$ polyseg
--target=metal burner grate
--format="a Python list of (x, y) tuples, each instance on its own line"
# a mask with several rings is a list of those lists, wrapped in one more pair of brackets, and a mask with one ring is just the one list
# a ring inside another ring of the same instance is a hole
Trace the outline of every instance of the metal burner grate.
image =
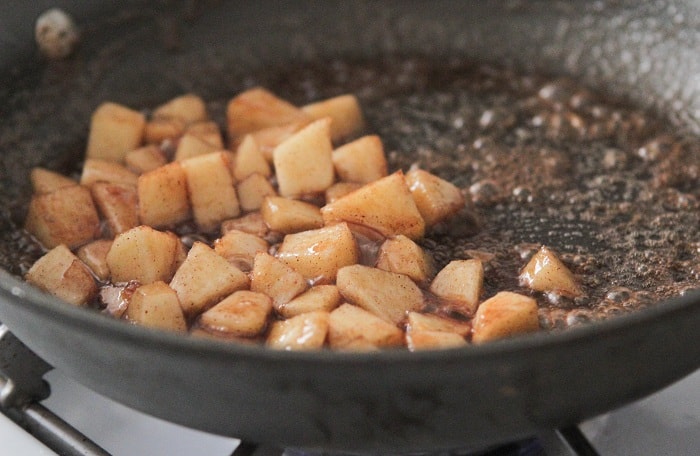
[[(50, 395), (49, 385), (42, 378), (52, 367), (38, 357), (15, 337), (11, 334), (5, 325), (0, 324), (0, 411), (38, 440), (60, 456), (110, 456), (108, 452), (40, 403)], [(543, 433), (530, 439), (510, 443), (477, 451), (469, 450), (458, 450), (426, 454), (412, 454), (406, 456), (597, 456), (598, 454), (577, 426)], [(282, 449), (243, 441), (236, 447), (231, 456), (352, 456), (347, 454), (308, 452), (298, 450)]]

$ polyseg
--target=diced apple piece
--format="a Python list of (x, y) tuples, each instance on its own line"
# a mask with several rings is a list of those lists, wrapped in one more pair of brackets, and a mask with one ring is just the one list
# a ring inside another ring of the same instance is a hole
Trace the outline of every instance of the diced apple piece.
[(333, 310), (330, 314), (328, 337), (329, 344), (332, 349), (359, 351), (369, 351), (384, 347), (395, 347), (403, 344), (403, 332), (396, 326), (359, 307), (346, 303)]
[(468, 315), (472, 315), (477, 308), (483, 285), (483, 277), (484, 273), (481, 261), (477, 259), (471, 259), (467, 260), (453, 260), (440, 271), (433, 280), (430, 286), (430, 291), (439, 297), (453, 301)]
[(252, 291), (260, 292), (270, 296), (273, 300), (275, 307), (278, 307), (288, 302), (308, 288), (308, 284), (301, 274), (282, 261), (266, 253), (259, 253), (255, 256), (250, 287)]
[(169, 281), (175, 271), (178, 250), (179, 238), (172, 233), (158, 231), (148, 226), (142, 225), (120, 234), (115, 238), (107, 255), (107, 263), (113, 282), (126, 282), (134, 280), (142, 284), (147, 284), (159, 281)]
[(222, 221), (239, 215), (240, 211), (238, 199), (230, 171), (227, 156), (221, 153), (215, 153), (192, 158), (182, 162), (182, 167), (185, 172), (187, 184), (195, 220), (200, 229), (207, 231), (211, 231), (217, 228)]
[(217, 152), (219, 149), (206, 141), (194, 135), (194, 134), (187, 133), (180, 137), (175, 153), (174, 161), (183, 161), (195, 157), (212, 153)]
[(248, 133), (268, 127), (279, 126), (307, 120), (310, 116), (292, 104), (278, 97), (264, 88), (256, 87), (240, 93), (227, 104), (227, 127), (230, 138), (240, 137)]
[(175, 290), (180, 300), (181, 305), (186, 316), (191, 317), (198, 314), (214, 303), (236, 291), (247, 288), (249, 283), (247, 275), (213, 250), (205, 244), (196, 241), (190, 250), (184, 263), (179, 267), (170, 283), (171, 288)]
[(269, 162), (273, 162), (273, 152), (276, 147), (283, 142), (291, 137), (309, 124), (313, 120), (310, 118), (304, 120), (283, 125), (268, 127), (249, 133), (256, 142), (264, 158)]
[(250, 135), (246, 135), (236, 150), (236, 155), (234, 161), (234, 176), (236, 180), (240, 181), (253, 174), (259, 174), (268, 178), (271, 174), (270, 165), (262, 153), (254, 137)]
[(147, 146), (128, 152), (125, 157), (125, 161), (128, 168), (129, 169), (137, 174), (142, 174), (167, 164), (167, 160), (164, 154), (159, 147), (151, 145), (152, 146)]
[(465, 206), (465, 198), (460, 189), (451, 183), (423, 170), (415, 169), (406, 173), (406, 180), (411, 193), (421, 215), (428, 226), (432, 226), (448, 218), (456, 213)]
[(364, 118), (357, 97), (351, 94), (346, 94), (305, 105), (301, 109), (315, 119), (319, 119), (325, 117), (331, 117), (333, 121), (331, 127), (331, 136), (334, 143), (335, 143), (354, 134), (364, 128)]
[(342, 268), (338, 271), (336, 284), (341, 294), (346, 300), (363, 308), (391, 323), (397, 324), (405, 319), (407, 312), (420, 310), (423, 306), (423, 294), (416, 284), (407, 276), (361, 265), (353, 265)]
[(69, 249), (73, 249), (96, 238), (100, 231), (100, 222), (97, 210), (94, 205), (89, 188), (78, 185), (64, 187), (47, 194), (36, 195), (31, 199), (25, 224), (25, 228), (46, 248), (50, 249), (64, 243)]
[(334, 282), (339, 269), (357, 263), (359, 259), (358, 247), (354, 237), (346, 223), (339, 224), (314, 230), (309, 230), (287, 235), (277, 251), (277, 257), (300, 273), (307, 279), (316, 282)]
[(182, 310), (176, 292), (163, 282), (159, 281), (153, 283), (141, 286), (136, 289), (131, 298), (125, 313), (128, 320), (137, 324), (153, 328), (176, 331), (186, 331), (187, 327), (184, 315)]
[(283, 233), (293, 233), (322, 227), (324, 223), (319, 208), (313, 204), (288, 198), (271, 196), (264, 199), (260, 211), (265, 222), (271, 230)]
[(187, 125), (182, 120), (174, 118), (154, 118), (146, 123), (144, 133), (144, 143), (151, 145), (159, 145), (167, 140), (175, 140), (184, 134)]
[(221, 332), (241, 337), (253, 337), (262, 332), (266, 325), (268, 317), (272, 310), (272, 299), (265, 294), (244, 290), (234, 292), (234, 293), (201, 314), (198, 321), (199, 325), (209, 331)]
[(170, 119), (175, 118), (189, 124), (207, 119), (207, 113), (206, 106), (202, 98), (193, 94), (189, 93), (174, 98), (156, 108), (153, 112), (153, 118)]
[(80, 184), (84, 186), (89, 187), (98, 182), (109, 182), (133, 186), (137, 185), (138, 176), (120, 164), (104, 160), (96, 159), (87, 159), (84, 164), (80, 180)]
[(334, 184), (326, 190), (325, 195), (326, 204), (330, 204), (348, 194), (360, 188), (362, 185), (357, 183), (347, 182), (339, 182)]
[(192, 135), (204, 141), (217, 149), (224, 149), (224, 145), (222, 135), (219, 127), (217, 123), (213, 121), (199, 121), (188, 126), (185, 133), (189, 135)]
[(138, 179), (139, 218), (143, 224), (155, 227), (171, 226), (186, 220), (190, 217), (190, 206), (188, 195), (186, 175), (180, 163), (173, 162), (149, 172), (142, 174)]
[(444, 349), (460, 347), (467, 345), (465, 338), (455, 333), (436, 331), (412, 331), (406, 333), (406, 343), (409, 350), (414, 351), (436, 349)]
[(403, 274), (408, 276), (417, 283), (422, 284), (427, 283), (434, 274), (433, 266), (431, 258), (426, 254), (420, 246), (406, 236), (399, 235), (383, 242), (379, 250), (376, 267), (383, 270)]
[(417, 312), (409, 312), (407, 323), (407, 331), (445, 332), (454, 333), (459, 335), (463, 338), (471, 333), (471, 324), (468, 322), (464, 322), (431, 314), (425, 314)]
[(291, 197), (322, 192), (332, 185), (334, 180), (334, 169), (332, 161), (332, 146), (330, 138), (330, 118), (325, 118), (313, 122), (276, 147), (273, 152), (273, 161), (279, 187), (279, 193), (283, 196)]
[(569, 297), (575, 297), (580, 296), (582, 292), (574, 276), (553, 251), (543, 245), (539, 250), (531, 259), (521, 272), (519, 277), (521, 285), (529, 287), (530, 289), (542, 292), (550, 292)]
[(98, 182), (93, 185), (91, 190), (94, 201), (105, 220), (113, 236), (126, 231), (139, 225), (138, 210), (138, 200), (136, 188), (131, 186), (104, 182)]
[(220, 255), (240, 269), (244, 271), (248, 271), (252, 270), (255, 255), (260, 252), (267, 252), (269, 248), (269, 244), (263, 239), (253, 234), (237, 230), (232, 230), (227, 232), (220, 238), (215, 241), (214, 246), (214, 250)]
[(341, 295), (335, 285), (316, 285), (293, 299), (287, 303), (281, 305), (276, 308), (277, 312), (285, 318), (290, 318), (304, 313), (316, 311), (331, 311), (339, 305), (341, 300)]
[(364, 184), (375, 181), (383, 177), (387, 176), (387, 164), (381, 139), (376, 135), (368, 135), (341, 146), (335, 149), (332, 154), (333, 163), (340, 180), (346, 182), (353, 182)]
[(30, 176), (30, 180), (32, 184), (33, 192), (36, 194), (43, 194), (50, 193), (61, 188), (74, 186), (79, 184), (77, 182), (58, 173), (40, 167), (36, 167), (31, 170)]
[(472, 342), (479, 343), (509, 337), (524, 333), (537, 331), (539, 329), (538, 310), (536, 301), (532, 298), (511, 292), (500, 292), (491, 298), (485, 301), (479, 306), (473, 321)]
[(244, 211), (255, 211), (261, 209), (266, 198), (270, 196), (275, 196), (276, 192), (274, 188), (267, 178), (260, 174), (255, 173), (248, 176), (241, 181), (237, 183), (236, 188), (240, 204), (240, 208)]
[(365, 226), (378, 232), (385, 237), (391, 237), (402, 234), (414, 240), (421, 238), (425, 231), (425, 224), (411, 195), (407, 186), (402, 172), (398, 171), (388, 176), (368, 184), (353, 192), (321, 208), (322, 215), (326, 224), (331, 224), (344, 221), (359, 225)]
[(316, 311), (302, 314), (301, 314), (287, 320), (274, 322), (267, 337), (266, 345), (271, 348), (282, 350), (310, 350), (322, 348), (326, 339), (330, 322), (330, 314), (326, 311)]
[(81, 261), (102, 281), (107, 281), (110, 277), (110, 272), (107, 263), (107, 256), (112, 244), (112, 240), (103, 239), (99, 239), (84, 245), (77, 250), (76, 254)]
[(30, 283), (62, 300), (74, 305), (83, 306), (97, 293), (97, 286), (89, 269), (64, 245), (59, 245), (37, 260), (27, 273), (25, 279)]
[(139, 147), (142, 142), (146, 121), (145, 116), (139, 112), (115, 103), (107, 102), (100, 105), (92, 115), (87, 147), (86, 158), (100, 159), (122, 163), (126, 153)]
[(221, 227), (221, 232), (223, 236), (230, 231), (237, 230), (256, 235), (261, 238), (265, 238), (269, 234), (269, 229), (265, 223), (262, 215), (258, 212), (253, 212), (243, 216), (222, 222)]

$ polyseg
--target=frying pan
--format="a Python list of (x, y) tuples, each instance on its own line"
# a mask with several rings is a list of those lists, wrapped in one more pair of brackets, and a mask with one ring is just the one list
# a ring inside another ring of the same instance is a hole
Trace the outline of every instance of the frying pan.
[[(394, 350), (380, 353), (289, 353), (217, 341), (182, 337), (129, 325), (59, 302), (27, 285), (10, 272), (0, 270), (0, 319), (27, 345), (49, 363), (95, 391), (147, 413), (205, 431), (291, 447), (387, 453), (489, 445), (577, 422), (638, 399), (700, 368), (700, 295), (689, 293), (638, 312), (557, 333), (543, 333), (461, 349), (412, 353)], [(575, 75), (588, 85), (663, 113), (680, 129), (700, 133), (700, 58), (700, 14), (690, 2), (450, 2), (446, 1), (354, 2), (212, 2), (104, 3), (68, 1), (59, 3), (83, 25), (83, 40), (77, 55), (66, 61), (46, 63), (39, 59), (31, 41), (30, 27), (42, 7), (56, 4), (29, 2), (0, 6), (0, 51), (2, 116), (0, 170), (4, 231), (12, 220), (22, 221), (21, 203), (28, 195), (27, 173), (31, 166), (41, 165), (61, 169), (80, 157), (91, 110), (107, 99), (133, 106), (151, 106), (188, 90), (207, 96), (235, 92), (225, 84), (229, 77), (273, 64), (337, 55), (376, 56), (398, 52), (443, 56), (458, 55), (550, 73)]]

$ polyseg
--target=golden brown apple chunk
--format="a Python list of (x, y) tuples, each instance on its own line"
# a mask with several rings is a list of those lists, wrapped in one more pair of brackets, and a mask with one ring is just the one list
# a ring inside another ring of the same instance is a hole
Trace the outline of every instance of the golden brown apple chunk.
[(383, 270), (406, 275), (419, 284), (426, 284), (432, 277), (434, 273), (434, 269), (431, 258), (426, 254), (420, 246), (410, 239), (403, 235), (399, 235), (383, 242), (379, 250), (376, 267)]
[(420, 213), (428, 226), (434, 225), (448, 218), (456, 213), (465, 206), (465, 197), (457, 187), (451, 183), (423, 170), (415, 169), (406, 173), (406, 181)]
[(252, 234), (262, 238), (264, 238), (269, 234), (269, 230), (260, 212), (252, 212), (240, 217), (224, 221), (221, 225), (221, 232), (224, 236), (228, 231), (237, 230)]
[(409, 350), (413, 351), (429, 349), (452, 348), (467, 345), (466, 336), (470, 334), (471, 330), (471, 324), (464, 322), (429, 314), (423, 314), (416, 312), (409, 312), (406, 328), (406, 343)]
[(265, 198), (260, 208), (260, 212), (267, 225), (271, 230), (286, 234), (298, 232), (306, 230), (317, 229), (323, 227), (323, 219), (319, 208), (312, 204), (305, 202), (282, 197), (277, 197), (272, 196)]
[(62, 244), (66, 245), (71, 250), (94, 239), (99, 235), (100, 227), (100, 220), (89, 189), (79, 185), (64, 187), (47, 194), (34, 195), (30, 203), (24, 227), (46, 248), (50, 249)]
[(409, 350), (413, 351), (437, 349), (445, 349), (466, 346), (467, 344), (466, 340), (460, 335), (453, 333), (437, 331), (406, 331), (406, 343)]
[(166, 141), (176, 141), (185, 132), (186, 126), (185, 122), (176, 118), (153, 118), (146, 123), (144, 131), (144, 143), (148, 145), (156, 146), (160, 145)]
[(326, 117), (332, 118), (331, 135), (333, 142), (337, 142), (351, 136), (364, 128), (364, 119), (360, 105), (356, 96), (351, 94), (346, 94), (305, 105), (301, 109), (315, 119)]
[(165, 165), (167, 162), (165, 155), (159, 147), (151, 145), (139, 148), (129, 152), (125, 155), (125, 160), (127, 168), (139, 175)]
[(472, 342), (479, 343), (509, 337), (524, 333), (537, 331), (539, 329), (538, 310), (536, 301), (532, 298), (511, 292), (500, 292), (491, 298), (483, 302), (479, 307), (473, 321), (473, 327)]
[(95, 159), (87, 159), (84, 164), (80, 180), (80, 184), (84, 186), (89, 187), (98, 182), (110, 182), (125, 185), (136, 186), (138, 175), (129, 170), (121, 164), (105, 160)]
[(97, 293), (97, 286), (93, 277), (87, 266), (80, 261), (65, 245), (59, 245), (37, 260), (27, 273), (25, 279), (30, 283), (62, 300), (74, 305), (84, 305)]
[(266, 253), (260, 252), (255, 257), (250, 286), (251, 290), (263, 293), (271, 297), (276, 308), (288, 302), (308, 288), (308, 283), (302, 275), (284, 262)]
[(332, 154), (333, 163), (340, 180), (344, 182), (353, 182), (363, 184), (372, 182), (386, 176), (387, 174), (387, 164), (381, 139), (376, 135), (368, 135), (341, 146), (335, 149)]
[(277, 251), (277, 257), (300, 273), (307, 279), (316, 282), (328, 283), (334, 281), (340, 268), (357, 263), (359, 258), (358, 248), (354, 237), (346, 223), (339, 224), (314, 230), (309, 230), (287, 235)]
[(277, 321), (273, 323), (267, 338), (267, 346), (279, 350), (312, 350), (322, 348), (328, 333), (328, 327), (330, 323), (330, 316), (328, 312), (324, 311), (315, 311), (298, 315), (287, 320)]
[(141, 286), (136, 289), (131, 298), (125, 313), (127, 319), (132, 322), (148, 327), (183, 332), (187, 330), (186, 322), (176, 293), (165, 282), (158, 281), (153, 283)]
[(270, 297), (264, 294), (245, 290), (235, 292), (201, 314), (198, 320), (200, 326), (210, 331), (220, 332), (239, 337), (253, 337), (262, 332), (267, 323), (268, 317), (272, 310), (272, 301)]
[(169, 281), (175, 271), (180, 241), (173, 233), (157, 231), (147, 226), (138, 226), (116, 236), (111, 246), (106, 258), (113, 282), (126, 282), (134, 280), (142, 284), (147, 284), (159, 281)]
[(91, 191), (94, 201), (103, 217), (106, 221), (110, 231), (113, 236), (124, 232), (139, 225), (138, 208), (138, 200), (136, 188), (132, 186), (118, 184), (105, 182), (98, 182), (92, 186)]
[(398, 171), (388, 176), (368, 184), (341, 198), (321, 208), (321, 213), (326, 224), (331, 224), (341, 222), (347, 222), (368, 227), (387, 237), (391, 237), (402, 234), (414, 240), (421, 238), (425, 232), (425, 224), (408, 189), (402, 172)]
[(403, 342), (403, 333), (399, 328), (370, 312), (359, 307), (346, 303), (331, 311), (328, 332), (328, 341), (331, 348), (339, 350), (358, 351), (373, 351), (380, 348), (401, 346)]
[(472, 315), (477, 308), (483, 285), (483, 266), (480, 260), (476, 259), (468, 260), (453, 260), (439, 272), (433, 280), (430, 286), (430, 291), (439, 297), (453, 301), (458, 304), (465, 314)]
[(110, 272), (107, 263), (107, 254), (112, 246), (112, 239), (98, 239), (82, 246), (77, 250), (76, 254), (89, 268), (97, 278), (103, 281), (109, 280), (110, 276)]
[(280, 126), (298, 122), (308, 122), (310, 116), (292, 104), (280, 98), (264, 88), (256, 87), (240, 93), (228, 103), (226, 112), (228, 133), (230, 138), (240, 137), (248, 133), (270, 127)]
[(61, 188), (73, 186), (78, 184), (77, 182), (58, 173), (40, 167), (36, 167), (31, 170), (30, 176), (30, 180), (32, 184), (33, 192), (36, 194), (41, 194), (50, 193)]
[(270, 196), (276, 196), (276, 192), (274, 188), (267, 178), (260, 174), (255, 173), (248, 176), (241, 181), (237, 183), (236, 188), (238, 197), (240, 204), (240, 208), (244, 211), (257, 211), (262, 207), (266, 198)]
[(353, 265), (342, 268), (338, 271), (336, 284), (342, 296), (349, 302), (365, 309), (385, 320), (394, 324), (398, 324), (405, 319), (407, 312), (420, 310), (423, 306), (423, 294), (416, 284), (407, 276), (360, 265)]
[(240, 181), (253, 174), (259, 174), (268, 178), (272, 173), (269, 164), (259, 147), (254, 137), (247, 134), (237, 148), (234, 163), (234, 176), (236, 180)]
[(247, 288), (249, 283), (247, 275), (226, 260), (205, 244), (201, 242), (195, 242), (187, 255), (186, 259), (177, 270), (170, 283), (170, 287), (176, 291), (185, 315), (191, 317), (198, 314), (224, 297), (236, 291)]
[(534, 290), (544, 292), (550, 292), (569, 297), (575, 297), (580, 296), (582, 292), (574, 276), (570, 271), (553, 251), (545, 246), (542, 246), (536, 254), (531, 259), (521, 272), (519, 277), (521, 285), (526, 286)]
[(139, 216), (141, 223), (154, 227), (161, 227), (170, 226), (185, 221), (190, 217), (190, 205), (188, 195), (186, 176), (180, 162), (174, 162), (142, 174), (138, 179)]
[(126, 153), (139, 147), (142, 143), (146, 121), (144, 115), (139, 112), (115, 103), (107, 102), (99, 106), (92, 115), (87, 147), (86, 157), (123, 163)]
[(255, 255), (260, 252), (267, 252), (270, 246), (265, 240), (254, 234), (247, 233), (239, 230), (230, 230), (220, 238), (214, 242), (214, 250), (228, 261), (243, 271), (248, 271), (252, 270)]
[(208, 116), (206, 106), (204, 100), (200, 97), (194, 94), (189, 93), (174, 98), (154, 109), (153, 114), (153, 118), (160, 119), (170, 119), (174, 118), (182, 121), (187, 124), (206, 120)]
[(190, 133), (186, 133), (179, 138), (177, 147), (174, 158), (175, 161), (181, 161), (218, 151), (220, 149), (215, 146), (195, 135)]
[(290, 318), (300, 314), (321, 310), (330, 311), (337, 307), (340, 303), (341, 299), (340, 293), (335, 285), (316, 285), (294, 298), (289, 302), (276, 307), (277, 312), (285, 318)]

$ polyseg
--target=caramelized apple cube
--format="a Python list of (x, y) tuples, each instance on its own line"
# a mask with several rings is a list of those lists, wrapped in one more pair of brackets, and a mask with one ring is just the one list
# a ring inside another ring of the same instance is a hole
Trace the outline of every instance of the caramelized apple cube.
[(187, 184), (195, 220), (200, 229), (207, 231), (212, 231), (217, 228), (222, 221), (239, 215), (240, 211), (237, 195), (230, 172), (228, 158), (223, 153), (215, 153), (192, 158), (182, 162), (182, 167), (186, 174)]
[(400, 235), (393, 238), (385, 240), (380, 247), (378, 254), (376, 267), (383, 270), (402, 274), (406, 275), (419, 284), (423, 284), (429, 281), (434, 274), (432, 260), (423, 250), (420, 246), (406, 236)]
[(277, 257), (300, 273), (307, 279), (316, 282), (334, 282), (339, 269), (357, 263), (359, 259), (358, 247), (354, 237), (347, 224), (342, 223), (335, 225), (286, 235), (277, 252)]
[(87, 159), (84, 164), (80, 180), (80, 184), (84, 186), (89, 187), (98, 182), (110, 182), (125, 185), (136, 186), (138, 177), (137, 175), (118, 163), (97, 159)]
[(174, 162), (140, 175), (138, 181), (139, 218), (143, 224), (155, 227), (161, 227), (170, 226), (187, 220), (190, 216), (190, 205), (188, 197), (187, 181), (185, 172), (179, 162)]
[(135, 227), (139, 225), (138, 210), (138, 200), (136, 188), (131, 186), (124, 185), (105, 182), (98, 182), (93, 185), (91, 191), (94, 201), (103, 217), (106, 221), (110, 231), (114, 236)]
[(459, 306), (462, 311), (468, 315), (472, 315), (477, 308), (483, 285), (483, 266), (480, 260), (476, 259), (470, 259), (468, 260), (453, 260), (440, 271), (433, 280), (430, 286), (430, 291), (437, 296), (454, 302)]
[(146, 123), (144, 131), (144, 143), (150, 145), (159, 145), (166, 141), (171, 141), (175, 140), (184, 134), (187, 125), (182, 120), (175, 118), (154, 118)]
[(537, 331), (539, 329), (538, 310), (536, 301), (532, 298), (511, 292), (500, 292), (491, 298), (485, 301), (478, 307), (473, 323), (472, 342), (479, 343), (509, 337), (524, 333)]
[(278, 197), (270, 196), (265, 199), (260, 209), (261, 214), (266, 224), (271, 230), (287, 234), (313, 229), (319, 228), (323, 226), (323, 220), (319, 208), (312, 204), (305, 202), (282, 197)]
[(471, 333), (471, 324), (466, 322), (431, 314), (425, 314), (417, 312), (409, 312), (407, 322), (407, 331), (440, 332), (445, 332), (458, 334), (463, 338)]
[(332, 159), (336, 172), (342, 182), (353, 182), (363, 184), (369, 183), (377, 180), (383, 177), (387, 176), (387, 164), (381, 139), (376, 135), (367, 135), (336, 148), (332, 153)]
[(89, 188), (78, 185), (60, 188), (50, 193), (32, 196), (25, 223), (26, 230), (30, 233), (46, 248), (50, 249), (62, 244), (66, 245), (69, 249), (73, 249), (96, 238), (100, 231), (100, 222), (97, 210), (94, 205)]
[(199, 325), (211, 332), (214, 331), (242, 337), (253, 337), (262, 332), (267, 323), (268, 317), (272, 310), (272, 299), (265, 294), (244, 290), (235, 292), (201, 314), (198, 320)]
[(362, 186), (361, 184), (349, 182), (339, 182), (334, 184), (326, 190), (325, 195), (325, 200), (327, 204), (329, 204), (358, 189)]
[(421, 238), (425, 230), (425, 224), (411, 195), (407, 186), (402, 172), (398, 171), (388, 176), (368, 184), (353, 192), (321, 208), (322, 215), (326, 224), (338, 223), (343, 221), (367, 227), (378, 232), (385, 237), (391, 237), (402, 234), (414, 240)]
[(91, 270), (96, 277), (103, 281), (109, 280), (110, 276), (110, 272), (107, 263), (107, 256), (112, 244), (112, 240), (103, 239), (99, 239), (84, 245), (77, 250), (76, 254), (81, 261)]
[(125, 313), (128, 320), (137, 324), (153, 328), (176, 331), (186, 331), (187, 327), (184, 315), (176, 293), (165, 283), (161, 281), (148, 284), (138, 287), (132, 295)]
[(416, 284), (407, 276), (361, 265), (352, 265), (341, 268), (338, 272), (336, 284), (342, 296), (349, 302), (365, 309), (385, 320), (396, 325), (405, 319), (407, 312), (419, 310), (423, 307), (423, 294)]
[(255, 173), (248, 176), (241, 181), (237, 183), (236, 188), (240, 204), (240, 208), (244, 211), (255, 211), (261, 209), (266, 198), (270, 196), (275, 196), (276, 192), (274, 188), (267, 178), (260, 174)]
[(423, 170), (417, 169), (408, 172), (405, 177), (412, 196), (415, 201), (419, 211), (428, 226), (432, 226), (448, 218), (456, 213), (465, 206), (465, 198), (460, 189), (451, 183)]
[(330, 317), (328, 311), (313, 311), (315, 312), (304, 313), (283, 321), (277, 321), (273, 323), (267, 338), (266, 344), (269, 348), (284, 350), (309, 350), (322, 348), (326, 339), (330, 322)]
[(403, 345), (404, 333), (395, 325), (359, 307), (346, 303), (333, 310), (330, 314), (328, 337), (329, 344), (332, 349), (359, 351), (370, 351), (385, 347), (393, 347)]
[(205, 104), (201, 97), (194, 94), (189, 93), (174, 98), (154, 109), (153, 114), (153, 118), (160, 119), (178, 119), (187, 124), (206, 120), (208, 116)]
[(288, 302), (308, 288), (307, 282), (301, 274), (282, 261), (266, 253), (261, 252), (255, 256), (250, 287), (252, 291), (260, 292), (270, 296), (273, 300), (275, 307), (278, 307)]
[(357, 97), (351, 94), (346, 94), (305, 105), (301, 109), (315, 119), (319, 119), (325, 117), (331, 117), (333, 121), (331, 127), (331, 136), (334, 143), (351, 136), (364, 128), (364, 118)]
[(145, 116), (139, 112), (115, 103), (106, 102), (99, 106), (92, 114), (86, 154), (87, 158), (100, 159), (122, 163), (126, 153), (139, 147), (142, 143), (146, 121)]
[(32, 184), (33, 192), (36, 194), (41, 194), (50, 193), (61, 188), (74, 186), (79, 184), (77, 182), (58, 173), (40, 167), (36, 167), (31, 170), (30, 176), (30, 180)]
[(128, 152), (125, 157), (125, 160), (127, 168), (139, 175), (165, 165), (167, 164), (167, 160), (164, 154), (159, 147), (151, 145), (152, 146), (147, 146)]
[(428, 331), (422, 330), (420, 331), (411, 331), (406, 333), (406, 343), (409, 350), (414, 351), (436, 349), (444, 349), (460, 347), (467, 345), (465, 338), (459, 334), (447, 332), (435, 331)]
[(271, 174), (270, 165), (262, 153), (254, 137), (250, 135), (246, 135), (238, 147), (236, 151), (234, 162), (234, 176), (237, 181), (241, 181), (252, 174), (258, 174), (268, 178)]
[(310, 116), (292, 104), (278, 97), (264, 88), (256, 87), (240, 93), (228, 103), (226, 112), (228, 133), (230, 138), (240, 137), (248, 133), (268, 127), (280, 126), (301, 121), (306, 121)]
[(85, 305), (97, 293), (97, 286), (89, 269), (64, 245), (59, 245), (37, 260), (27, 273), (25, 279), (30, 283), (60, 299), (77, 306)]
[(199, 121), (188, 126), (184, 134), (195, 136), (219, 150), (224, 148), (223, 138), (219, 127), (217, 123), (213, 121)]
[(169, 281), (175, 271), (178, 250), (179, 238), (172, 233), (158, 231), (148, 226), (141, 225), (116, 236), (106, 258), (113, 282), (126, 282), (134, 280), (142, 284), (147, 284), (159, 281)]
[(221, 232), (223, 236), (230, 231), (237, 230), (256, 235), (261, 238), (265, 238), (269, 234), (269, 229), (265, 223), (262, 215), (258, 212), (253, 212), (243, 216), (222, 222), (221, 227)]
[(247, 275), (226, 260), (205, 244), (200, 242), (195, 242), (189, 252), (185, 261), (177, 270), (169, 285), (176, 291), (185, 315), (191, 317), (200, 313), (207, 308), (235, 291), (246, 289), (249, 284)]
[(248, 271), (252, 270), (253, 262), (256, 254), (260, 252), (267, 252), (269, 248), (269, 244), (263, 239), (255, 235), (238, 230), (230, 230), (214, 242), (214, 250), (220, 255), (240, 269), (244, 271)]
[(186, 133), (180, 138), (175, 152), (174, 161), (183, 161), (195, 157), (212, 153), (217, 152), (219, 149), (206, 141), (190, 133)]
[(536, 291), (546, 292), (550, 292), (569, 297), (575, 297), (580, 296), (582, 292), (574, 276), (554, 252), (543, 245), (536, 254), (531, 259), (521, 272), (519, 277), (521, 285), (526, 286)]
[(317, 311), (331, 311), (339, 305), (341, 300), (341, 295), (335, 285), (316, 285), (294, 298), (290, 301), (275, 308), (279, 314), (285, 318), (290, 318), (305, 313)]
[(273, 151), (277, 146), (291, 137), (309, 124), (313, 120), (310, 118), (283, 125), (268, 127), (249, 133), (258, 145), (260, 151), (265, 159), (269, 162), (273, 162)]
[(279, 187), (279, 193), (283, 196), (292, 197), (322, 192), (332, 185), (334, 180), (334, 169), (332, 159), (332, 146), (330, 138), (330, 118), (326, 118), (313, 122), (276, 147), (273, 152), (273, 161)]

